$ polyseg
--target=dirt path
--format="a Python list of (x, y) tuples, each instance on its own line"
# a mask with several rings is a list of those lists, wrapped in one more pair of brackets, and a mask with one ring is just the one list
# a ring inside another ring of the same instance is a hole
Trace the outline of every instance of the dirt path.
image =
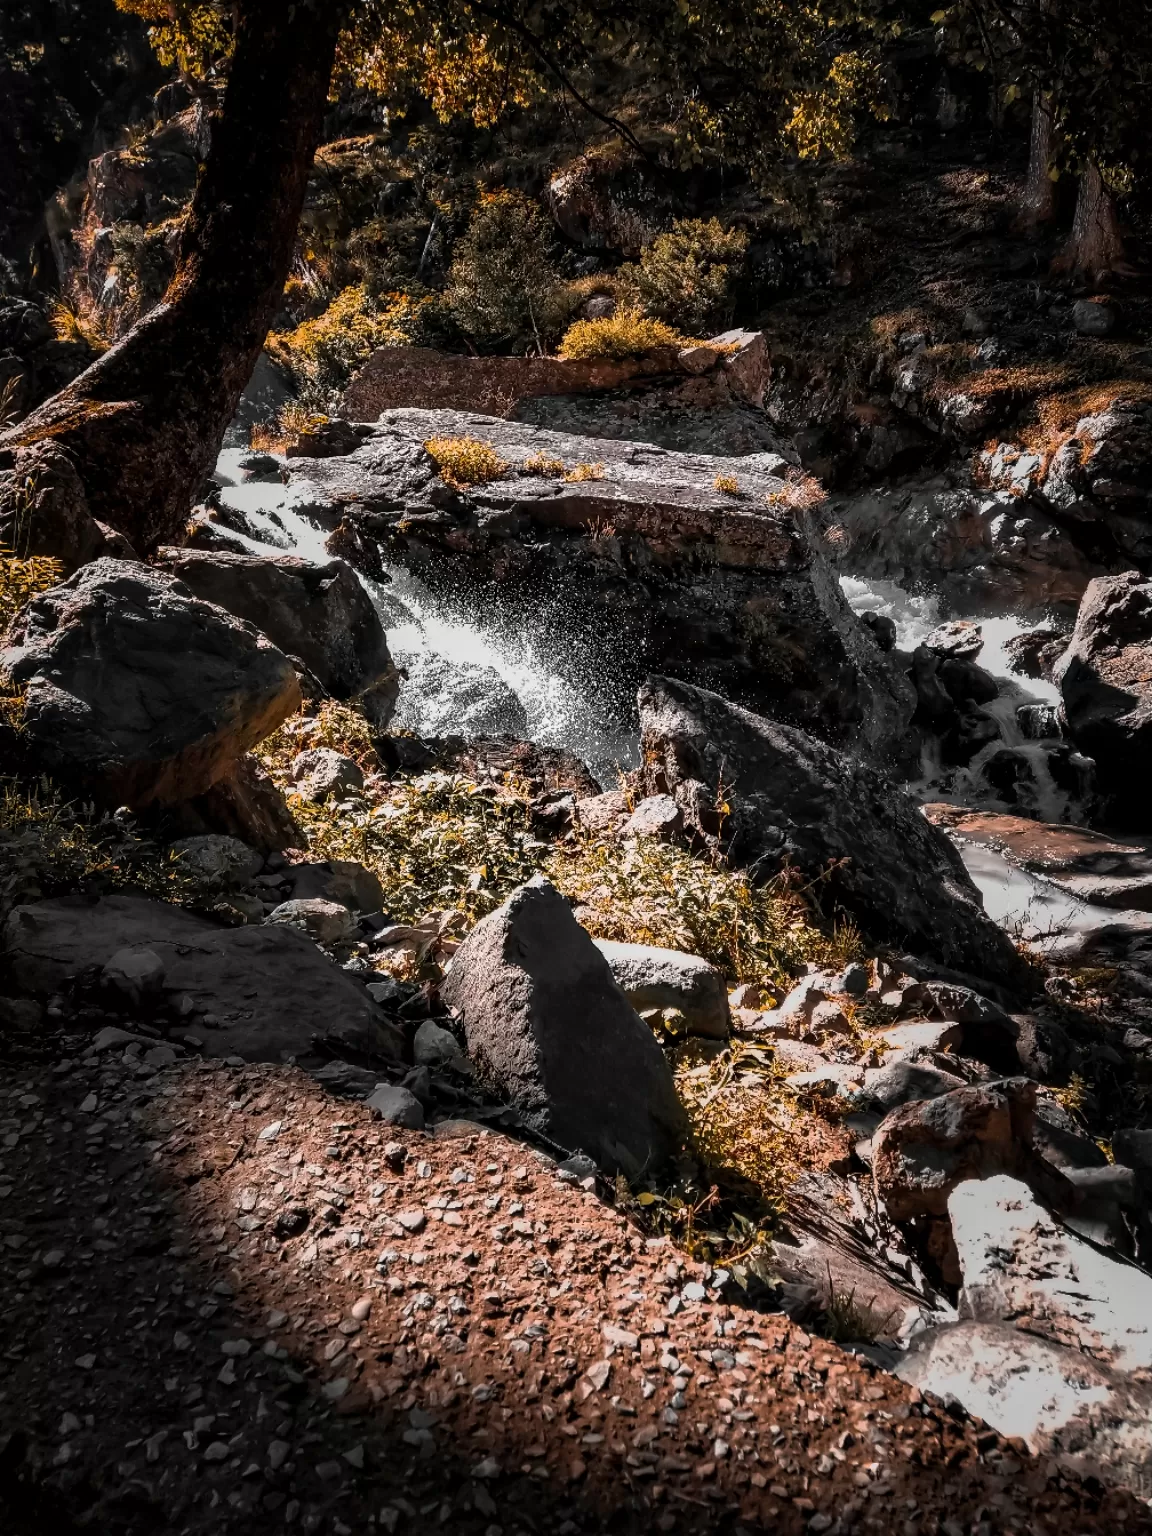
[(333, 1099), (296, 1069), (188, 1062), (156, 1069), (110, 1059), (0, 1068), (0, 1353), (0, 1519), (4, 1533), (328, 1532), (447, 1530), (501, 1534), (592, 1530), (898, 1532), (900, 1536), (1152, 1532), (1152, 1516), (1132, 1498), (1081, 1485), (782, 1319), (729, 1307), (666, 1241), (640, 1237), (616, 1213), (517, 1141), (465, 1128), (453, 1139), (383, 1128), (362, 1105)]

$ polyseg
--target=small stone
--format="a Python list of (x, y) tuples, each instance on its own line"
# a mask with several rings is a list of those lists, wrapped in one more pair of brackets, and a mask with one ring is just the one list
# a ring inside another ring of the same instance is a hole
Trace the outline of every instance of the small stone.
[(378, 1084), (365, 1103), (375, 1116), (386, 1123), (398, 1125), (411, 1129), (423, 1129), (425, 1122), (424, 1108), (415, 1095), (406, 1088), (387, 1084)]
[(87, 1095), (78, 1107), (80, 1113), (87, 1114), (91, 1114), (95, 1113), (98, 1107), (98, 1096), (93, 1092)]
[(608, 1383), (612, 1370), (611, 1361), (603, 1360), (592, 1365), (586, 1372), (586, 1377), (597, 1391), (603, 1390)]
[(242, 1357), (250, 1354), (251, 1344), (246, 1338), (239, 1338), (234, 1340), (224, 1340), (221, 1345), (221, 1352), (227, 1356)]
[(93, 1352), (76, 1357), (75, 1364), (81, 1370), (88, 1371), (92, 1370), (95, 1364), (97, 1356)]
[(228, 1359), (217, 1375), (217, 1381), (226, 1386), (230, 1386), (234, 1385), (237, 1379), (235, 1367), (234, 1363), (232, 1359)]
[(267, 1454), (268, 1464), (271, 1471), (275, 1472), (283, 1466), (289, 1455), (291, 1447), (287, 1441), (277, 1439), (272, 1441), (269, 1445)]
[(365, 1462), (364, 1448), (362, 1444), (358, 1444), (341, 1454), (343, 1459), (356, 1470), (362, 1470)]
[(426, 1225), (426, 1218), (423, 1211), (415, 1210), (399, 1212), (395, 1219), (399, 1225), (412, 1234), (417, 1234), (423, 1230)]
[(371, 1313), (373, 1302), (371, 1297), (363, 1296), (356, 1301), (350, 1310), (351, 1317), (358, 1322), (363, 1322), (367, 1320)]
[(205, 1450), (203, 1454), (203, 1460), (210, 1462), (219, 1462), (225, 1460), (229, 1454), (229, 1447), (224, 1441), (213, 1441)]
[(338, 1481), (342, 1476), (342, 1470), (338, 1461), (330, 1460), (316, 1464), (315, 1470), (318, 1477), (324, 1481)]
[(500, 1465), (494, 1457), (487, 1457), (472, 1467), (471, 1474), (473, 1478), (486, 1481), (500, 1477)]
[(323, 1395), (330, 1401), (337, 1401), (344, 1396), (350, 1385), (349, 1378), (338, 1377), (326, 1383), (322, 1388)]
[(184, 1352), (191, 1348), (192, 1344), (191, 1338), (184, 1332), (178, 1330), (173, 1333), (173, 1348), (178, 1352)]
[(270, 1123), (262, 1128), (258, 1134), (257, 1139), (261, 1141), (270, 1141), (275, 1139), (279, 1134), (282, 1127), (282, 1121), (277, 1120)]
[(78, 1432), (82, 1426), (79, 1418), (73, 1412), (65, 1412), (62, 1416), (58, 1432), (63, 1439)]
[(702, 1301), (706, 1298), (707, 1292), (703, 1284), (694, 1281), (686, 1284), (683, 1288), (681, 1293), (684, 1300), (690, 1302), (697, 1302)]
[(41, 1258), (41, 1263), (44, 1268), (50, 1270), (59, 1268), (64, 1264), (66, 1256), (65, 1249), (53, 1248), (44, 1253)]

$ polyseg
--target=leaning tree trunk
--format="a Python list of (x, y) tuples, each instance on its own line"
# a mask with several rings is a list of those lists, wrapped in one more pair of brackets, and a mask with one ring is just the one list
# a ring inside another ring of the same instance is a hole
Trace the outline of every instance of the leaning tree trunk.
[(0, 468), (42, 448), (65, 452), (79, 476), (91, 516), (126, 535), (141, 554), (179, 531), (221, 444), (280, 302), (326, 102), (344, 5), (337, 0), (238, 0), (234, 51), (222, 111), (213, 124), (211, 145), (184, 229), (175, 276), (162, 301), (77, 379), (0, 438)]
[(1037, 82), (1033, 97), (1029, 163), (1022, 209), (1017, 222), (1022, 230), (1032, 230), (1053, 220), (1056, 209), (1055, 186), (1050, 176), (1054, 120), (1051, 100)]
[(1114, 199), (1094, 162), (1088, 162), (1081, 177), (1071, 237), (1056, 264), (1060, 270), (1083, 276), (1093, 282), (1124, 262), (1125, 244), (1121, 232)]

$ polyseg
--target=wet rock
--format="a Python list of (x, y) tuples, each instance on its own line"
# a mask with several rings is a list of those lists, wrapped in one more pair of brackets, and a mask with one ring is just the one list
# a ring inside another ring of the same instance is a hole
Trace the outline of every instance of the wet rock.
[[(875, 769), (847, 757), (793, 729), (765, 720), (711, 693), (668, 679), (650, 678), (638, 695), (647, 786), (653, 792), (672, 793), (684, 807), (684, 790), (702, 784), (713, 803), (721, 782), (730, 787), (729, 858), (766, 879), (787, 860), (813, 875), (836, 863), (832, 884), (837, 898), (872, 935), (903, 940), (957, 969), (1012, 984), (1025, 982), (1023, 965), (1005, 934), (984, 915), (977, 891), (950, 841), (926, 822), (915, 803)], [(693, 822), (693, 808), (685, 806), (686, 821)]]
[(349, 795), (362, 793), (364, 786), (364, 775), (355, 760), (330, 748), (321, 747), (309, 749), (298, 754), (292, 762), (290, 773), (301, 795), (308, 800), (321, 801), (331, 798), (345, 798)]
[(969, 620), (954, 620), (941, 625), (929, 635), (924, 643), (930, 649), (945, 657), (974, 658), (983, 647), (983, 633), (979, 624)]
[(464, 738), (506, 736), (521, 740), (529, 734), (527, 711), (517, 694), (494, 668), (451, 658), (429, 651), (405, 653), (401, 658), (406, 676), (401, 688), (394, 727), (410, 729), (424, 736), (456, 735)]
[(164, 549), (157, 561), (198, 596), (251, 623), (287, 654), (299, 658), (333, 698), (357, 701), (378, 727), (386, 725), (393, 712), (400, 682), (390, 655), (382, 623), (368, 595), (349, 565), (338, 559), (319, 566), (291, 554), (273, 557), (194, 550)]
[(690, 1034), (715, 1039), (726, 1039), (730, 1027), (729, 1006), (723, 975), (715, 966), (699, 957), (653, 946), (595, 939), (595, 946), (607, 960), (616, 981), (638, 1014), (650, 1009), (676, 1008), (685, 1016)]
[(1097, 786), (1112, 819), (1121, 826), (1144, 830), (1152, 829), (1152, 804), (1147, 793), (1147, 765), (1152, 733), (1152, 582), (1138, 572), (1133, 571), (1092, 581), (1083, 597), (1072, 639), (1053, 673), (1060, 688), (1068, 730), (1077, 747), (1096, 761)]
[(297, 678), (285, 656), (250, 625), (199, 599), (170, 575), (121, 561), (100, 559), (28, 604), (8, 631), (0, 665), (26, 693), (22, 740), (38, 765), (70, 782), (82, 780), (86, 794), (116, 805), (176, 804), (205, 792), (234, 767), (243, 753), (270, 733), (299, 705)]
[[(364, 446), (344, 458), (293, 461), (293, 483), (307, 482), (309, 495), (336, 514), (373, 526), (393, 556), (446, 602), (471, 598), (551, 636), (556, 669), (565, 676), (569, 651), (598, 670), (621, 705), (646, 672), (667, 663), (819, 733), (872, 750), (902, 749), (912, 698), (848, 606), (815, 538), (809, 509), (790, 506), (784, 461), (756, 454), (740, 460), (668, 452), (652, 446), (545, 431), (520, 423), (456, 411), (386, 411)], [(509, 467), (483, 486), (450, 488), (423, 444), (433, 437), (475, 436), (492, 445)], [(736, 477), (741, 495), (716, 489), (717, 477)]]
[(1011, 669), (1021, 675), (1035, 679), (1051, 680), (1052, 670), (1067, 646), (1069, 638), (1067, 632), (1050, 625), (1022, 632), (1010, 638), (1003, 647)]
[(462, 1022), (469, 1053), (481, 1073), (524, 1114), (527, 1123), (567, 1148), (584, 1150), (604, 1168), (633, 1175), (662, 1164), (678, 1145), (686, 1124), (663, 1053), (614, 980), (608, 962), (576, 922), (566, 901), (541, 877), (534, 878), (473, 929), (456, 954), (440, 995)]

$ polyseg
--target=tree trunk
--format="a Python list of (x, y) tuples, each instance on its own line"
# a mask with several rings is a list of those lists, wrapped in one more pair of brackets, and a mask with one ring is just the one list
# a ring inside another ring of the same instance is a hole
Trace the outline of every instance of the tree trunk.
[(1114, 200), (1094, 162), (1089, 161), (1081, 177), (1071, 237), (1056, 264), (1059, 270), (1086, 277), (1092, 282), (1124, 262), (1125, 244), (1121, 233)]
[(1055, 186), (1049, 174), (1051, 166), (1053, 131), (1053, 115), (1051, 102), (1037, 82), (1033, 97), (1029, 165), (1022, 209), (1017, 222), (1022, 230), (1034, 230), (1037, 226), (1051, 222), (1056, 212)]
[(75, 381), (0, 438), (0, 466), (14, 463), (16, 450), (50, 439), (68, 453), (81, 479), (91, 516), (125, 534), (142, 554), (179, 531), (217, 454), (281, 300), (315, 148), (319, 139), (336, 45), (346, 7), (337, 0), (239, 0), (233, 58), (222, 111), (213, 124), (211, 145), (182, 235), (176, 272), (164, 299)]

